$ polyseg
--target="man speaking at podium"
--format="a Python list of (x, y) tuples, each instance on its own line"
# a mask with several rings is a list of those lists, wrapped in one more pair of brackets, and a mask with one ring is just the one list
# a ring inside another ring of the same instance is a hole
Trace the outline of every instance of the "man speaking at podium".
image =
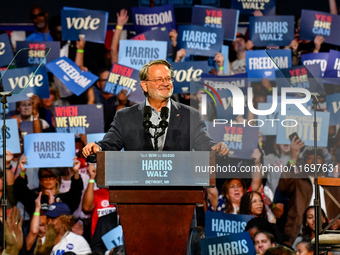
[[(165, 60), (153, 60), (143, 66), (139, 73), (139, 77), (141, 81), (141, 86), (147, 99), (143, 102), (117, 111), (110, 128), (102, 140), (97, 143), (92, 142), (86, 145), (83, 149), (84, 158), (99, 151), (120, 151), (123, 147), (125, 151), (151, 151), (155, 150), (164, 151), (190, 151), (194, 149), (196, 151), (208, 151), (212, 150), (224, 156), (228, 154), (229, 150), (224, 142), (215, 144), (207, 132), (203, 118), (197, 110), (191, 107), (176, 102), (170, 99), (173, 92), (173, 71), (169, 62)], [(155, 129), (149, 126), (163, 126)], [(157, 138), (152, 137), (162, 134)]]

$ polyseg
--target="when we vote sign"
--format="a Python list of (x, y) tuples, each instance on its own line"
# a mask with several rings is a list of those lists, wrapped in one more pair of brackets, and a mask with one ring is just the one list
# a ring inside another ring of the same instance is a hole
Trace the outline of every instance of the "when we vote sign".
[(223, 43), (224, 30), (220, 28), (212, 28), (201, 26), (191, 25), (178, 26), (178, 38), (177, 36), (178, 46), (177, 44), (178, 49), (184, 48), (187, 54), (206, 56), (215, 56), (217, 52), (220, 52), (222, 47)]
[(24, 49), (30, 49), (28, 50), (24, 50), (18, 54), (16, 59), (17, 67), (21, 67), (32, 66), (32, 65), (37, 66), (41, 63), (43, 65), (56, 59), (60, 57), (60, 41), (45, 41), (41, 42), (23, 41), (17, 41), (17, 50)]
[(7, 33), (5, 33), (0, 35), (0, 66), (6, 66), (10, 63), (13, 58), (13, 53), (11, 44)]
[[(35, 74), (37, 67), (29, 67), (19, 68), (7, 70), (2, 80), (4, 89), (6, 91), (12, 91), (20, 94), (15, 94), (7, 98), (9, 103), (21, 101), (30, 99), (33, 94), (37, 95), (41, 98), (49, 98), (49, 84), (48, 80), (47, 71), (45, 67), (41, 66)], [(25, 88), (26, 84), (28, 86)]]
[(69, 40), (76, 41), (74, 40), (79, 40), (79, 35), (81, 35), (85, 41), (88, 41), (100, 43), (104, 43), (107, 29), (108, 20), (109, 12), (94, 10), (89, 10), (77, 8), (64, 7), (61, 11), (62, 27), (62, 39), (66, 41)]
[(335, 125), (340, 124), (340, 95), (338, 92), (337, 94), (329, 95), (326, 96), (327, 108), (327, 110), (330, 114), (330, 121), (329, 125), (331, 126)]
[(138, 70), (142, 68), (144, 64), (145, 64), (152, 60), (162, 59), (166, 59), (167, 53), (167, 42), (159, 41), (148, 41), (126, 40), (121, 40), (119, 48), (119, 64), (134, 68)]
[(323, 42), (336, 45), (340, 45), (340, 31), (337, 26), (340, 22), (340, 16), (318, 11), (306, 10), (302, 10), (301, 14), (300, 35), (300, 40), (311, 40), (313, 41), (315, 37), (319, 35), (324, 37), (325, 41)]
[(228, 155), (231, 158), (251, 159), (252, 154), (254, 149), (257, 148), (258, 142), (259, 127), (246, 126), (240, 125), (231, 125), (229, 124), (231, 120), (221, 119), (220, 122), (214, 125), (213, 123), (209, 123), (208, 131), (212, 139), (216, 142), (222, 141), (226, 143), (230, 151)]
[(201, 255), (229, 255), (233, 254), (242, 255), (254, 255), (256, 254), (253, 242), (248, 231), (246, 231), (241, 233), (224, 236), (208, 238), (204, 238), (200, 239), (201, 249)]
[[(296, 132), (303, 142), (308, 146), (314, 146), (314, 134), (313, 119), (314, 113), (312, 110), (310, 116), (306, 116), (300, 111), (290, 111), (288, 110), (285, 116), (280, 114), (279, 122), (285, 125), (278, 125), (277, 133), (281, 135), (276, 135), (276, 144), (290, 144), (291, 142), (288, 136), (295, 132)], [(322, 112), (316, 111), (316, 121), (318, 122), (317, 131), (317, 145), (321, 147), (327, 147), (328, 139), (328, 135), (330, 119), (330, 112)]]
[(74, 134), (68, 134), (46, 133), (39, 133), (35, 134), (28, 134), (24, 136), (24, 152), (27, 157), (27, 168), (50, 167), (71, 167), (73, 164), (73, 159), (72, 159), (75, 155), (75, 138)]
[(249, 26), (250, 40), (253, 42), (254, 46), (284, 46), (289, 45), (294, 38), (294, 16), (263, 16), (259, 17), (249, 17)]
[(329, 59), (329, 53), (325, 53), (321, 52), (323, 53), (314, 53), (302, 54), (301, 57), (301, 61), (304, 66), (309, 66), (311, 65), (320, 64), (321, 72), (323, 78), (324, 74), (325, 70), (326, 72), (328, 57)]
[[(6, 150), (8, 150), (12, 152), (13, 153), (21, 153), (21, 151), (19, 139), (18, 124), (17, 119), (6, 119)], [(0, 155), (3, 155), (3, 134), (1, 131), (0, 136)]]
[(45, 65), (58, 79), (76, 95), (79, 96), (89, 88), (98, 78), (97, 76), (87, 71), (82, 71), (73, 61), (66, 57), (62, 57), (55, 60)]
[(266, 16), (273, 15), (275, 15), (276, 4), (276, 0), (257, 1), (259, 0), (231, 0), (231, 8), (234, 9), (240, 10), (240, 14), (243, 15), (253, 15), (254, 11), (259, 10)]
[(165, 27), (169, 31), (176, 28), (175, 20), (174, 9), (172, 4), (168, 4), (162, 6), (150, 8), (148, 7), (132, 7), (132, 12), (134, 24), (134, 28), (137, 34), (139, 34), (149, 30), (152, 30), (156, 28), (160, 28)]
[(104, 92), (110, 93), (115, 95), (120, 93), (122, 89), (124, 89), (128, 91), (128, 93), (132, 93), (136, 91), (138, 86), (140, 86), (139, 81), (139, 72), (136, 70), (132, 68), (125, 66), (117, 64), (113, 64), (112, 68), (109, 75), (108, 79), (104, 88)]
[(174, 72), (174, 94), (189, 93), (190, 93), (190, 81), (197, 82), (201, 80), (201, 76), (203, 73), (207, 73), (209, 69), (207, 61), (187, 61), (189, 62), (184, 62), (172, 63), (172, 67)]
[(212, 7), (204, 6), (194, 6), (192, 9), (192, 17), (191, 24), (196, 25), (214, 28), (223, 28), (224, 32), (224, 39), (234, 41), (236, 37), (237, 28), (239, 15), (239, 10), (231, 9), (216, 8)]
[(275, 70), (277, 69), (276, 64), (280, 69), (286, 68), (290, 68), (292, 64), (291, 63), (291, 49), (288, 50), (269, 50), (267, 51), (273, 59), (273, 60), (267, 55), (266, 51), (260, 50), (246, 51), (246, 69), (248, 74), (248, 78), (252, 81), (257, 80), (261, 80), (262, 78), (266, 78), (270, 80), (275, 80)]
[(65, 106), (55, 107), (55, 114), (56, 132), (61, 133), (88, 134), (91, 133), (100, 133), (104, 132), (103, 113), (103, 107), (100, 103), (96, 105), (81, 105)]
[(233, 214), (220, 212), (213, 212), (207, 211), (205, 214), (205, 237), (212, 237), (221, 236), (240, 233), (244, 231), (248, 221), (255, 217), (252, 215)]
[(168, 43), (167, 46), (167, 55), (170, 56), (172, 55), (173, 49), (171, 39), (170, 39), (168, 30), (165, 28), (158, 28), (156, 29), (147, 31), (132, 38), (129, 40), (140, 40), (147, 41), (145, 40), (152, 41), (165, 41)]

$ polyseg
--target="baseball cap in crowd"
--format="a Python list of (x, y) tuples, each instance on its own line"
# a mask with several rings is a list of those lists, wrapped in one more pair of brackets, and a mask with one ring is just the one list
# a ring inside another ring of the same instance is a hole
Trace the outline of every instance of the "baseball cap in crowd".
[(50, 218), (56, 218), (62, 215), (71, 215), (70, 209), (69, 209), (68, 205), (62, 202), (55, 202), (51, 204), (50, 205), (47, 211), (44, 215)]
[[(311, 155), (314, 155), (314, 147), (312, 146), (309, 147), (308, 146), (303, 154), (303, 158), (305, 162), (307, 158), (307, 157)], [(321, 148), (317, 148), (317, 156), (319, 156), (323, 159), (324, 159), (324, 155), (322, 150)]]
[(236, 35), (236, 38), (241, 38), (245, 40), (246, 42), (246, 37), (241, 33), (238, 32)]

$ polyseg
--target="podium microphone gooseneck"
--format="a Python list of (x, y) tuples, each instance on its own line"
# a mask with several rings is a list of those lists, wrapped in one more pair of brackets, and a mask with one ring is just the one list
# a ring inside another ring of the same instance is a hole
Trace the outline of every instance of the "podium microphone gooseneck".
[[(144, 109), (144, 117), (143, 126), (145, 130), (146, 135), (147, 134), (152, 138), (154, 138), (154, 151), (158, 151), (159, 147), (158, 146), (158, 138), (163, 135), (164, 135), (165, 131), (168, 126), (167, 117), (168, 119), (169, 109), (166, 107), (162, 107), (160, 115), (162, 120), (160, 121), (158, 125), (155, 125), (151, 123), (150, 119), (152, 114), (152, 110), (150, 106), (145, 106)], [(153, 136), (150, 132), (150, 128), (154, 128), (154, 134)], [(161, 131), (159, 133), (158, 130), (160, 127)]]

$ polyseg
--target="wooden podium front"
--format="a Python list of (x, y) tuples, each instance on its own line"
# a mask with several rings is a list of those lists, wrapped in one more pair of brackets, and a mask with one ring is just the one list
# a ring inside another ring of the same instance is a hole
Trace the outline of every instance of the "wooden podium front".
[[(203, 198), (203, 184), (194, 186), (148, 185), (137, 185), (131, 186), (111, 185), (109, 179), (113, 178), (113, 175), (109, 176), (104, 172), (111, 171), (112, 165), (109, 166), (113, 153), (126, 163), (116, 167), (121, 170), (124, 165), (130, 165), (122, 157), (122, 152), (99, 152), (97, 156), (98, 167), (97, 180), (98, 185), (105, 186), (109, 186), (109, 202), (117, 204), (117, 210), (122, 224), (125, 246), (127, 255), (137, 254), (146, 255), (160, 254), (164, 255), (171, 254), (185, 255), (186, 251), (190, 228), (195, 208), (197, 203), (202, 203)], [(205, 152), (207, 155), (209, 165), (215, 165), (215, 153), (209, 152)], [(215, 179), (213, 174), (210, 179), (208, 175), (208, 184), (204, 186), (213, 186)], [(180, 152), (167, 152), (167, 155), (175, 155)], [(130, 176), (117, 176), (122, 179), (131, 178)], [(130, 167), (124, 168), (123, 171), (131, 171)], [(177, 181), (169, 177), (169, 183)], [(191, 154), (203, 152), (186, 152)], [(143, 170), (136, 170), (143, 174)], [(179, 171), (186, 171), (183, 168)], [(124, 154), (133, 152), (123, 152)], [(183, 180), (178, 180), (181, 184)]]

